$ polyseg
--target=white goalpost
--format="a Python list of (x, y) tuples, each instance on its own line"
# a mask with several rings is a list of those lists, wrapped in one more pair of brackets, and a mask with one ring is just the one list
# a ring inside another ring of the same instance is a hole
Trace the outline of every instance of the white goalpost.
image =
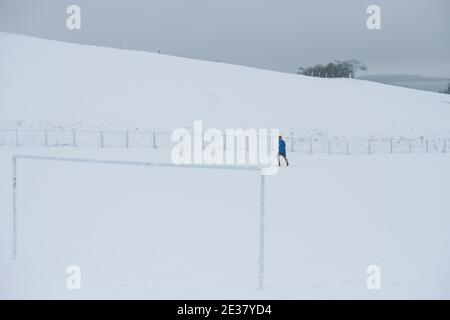
[(213, 165), (177, 164), (165, 162), (128, 161), (124, 160), (91, 159), (87, 158), (60, 157), (54, 156), (45, 156), (27, 155), (13, 154), (12, 159), (12, 191), (13, 195), (12, 208), (12, 259), (17, 261), (18, 253), (18, 207), (17, 203), (18, 185), (17, 177), (18, 175), (18, 160), (22, 159), (35, 160), (57, 161), (66, 162), (73, 162), (99, 164), (108, 164), (151, 167), (191, 168), (202, 169), (227, 170), (250, 171), (255, 171), (260, 172), (259, 216), (259, 238), (258, 277), (258, 287), (261, 291), (264, 287), (264, 257), (265, 227), (264, 223), (265, 209), (265, 176), (261, 167), (253, 165)]

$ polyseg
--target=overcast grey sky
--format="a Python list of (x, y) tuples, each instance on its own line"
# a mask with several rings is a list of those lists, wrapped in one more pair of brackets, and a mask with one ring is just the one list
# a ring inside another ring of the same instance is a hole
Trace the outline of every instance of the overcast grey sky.
[[(372, 73), (403, 73), (450, 77), (450, 0), (444, 0), (286, 0), (0, 0), (0, 31), (19, 33), (51, 39), (113, 47), (122, 47), (125, 39), (126, 48), (153, 51), (159, 42), (162, 53), (193, 58), (225, 62), (293, 73), (301, 66), (323, 63), (336, 59), (357, 58), (366, 63)], [(66, 7), (71, 4), (80, 5), (82, 12), (82, 30), (69, 31), (66, 27)], [(380, 5), (382, 12), (382, 30), (369, 31), (366, 26), (366, 8), (372, 4)]]

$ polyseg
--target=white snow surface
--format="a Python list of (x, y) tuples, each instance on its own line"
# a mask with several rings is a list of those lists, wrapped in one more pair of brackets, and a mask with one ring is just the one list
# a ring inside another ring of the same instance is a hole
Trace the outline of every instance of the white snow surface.
[[(195, 169), (159, 168), (58, 162), (22, 159), (18, 163), (17, 195), (18, 199), (18, 261), (12, 261), (12, 210), (11, 155), (17, 148), (2, 148), (0, 155), (0, 298), (60, 298), (69, 299), (88, 298), (187, 299), (191, 298), (276, 299), (362, 299), (395, 299), (450, 298), (449, 260), (450, 226), (450, 171), (448, 154), (331, 156), (325, 155), (290, 155), (291, 167), (282, 169), (278, 175), (267, 177), (265, 289), (258, 291), (259, 177), (257, 172), (236, 172)], [(166, 153), (152, 150), (112, 150), (61, 148), (47, 149), (21, 149), (21, 153), (111, 159), (167, 161)], [(382, 270), (382, 290), (368, 290), (366, 286), (366, 267), (377, 264)], [(66, 268), (70, 265), (80, 265), (82, 272), (82, 290), (68, 290)]]
[(3, 122), (30, 121), (52, 121), (77, 125), (80, 121), (89, 125), (114, 123), (122, 125), (164, 129), (191, 126), (194, 120), (203, 120), (208, 127), (229, 128), (274, 128), (290, 130), (321, 129), (336, 132), (399, 131), (449, 131), (450, 107), (450, 96), (441, 94), (391, 86), (366, 81), (350, 79), (325, 79), (275, 72), (227, 64), (195, 60), (139, 51), (123, 50), (74, 44), (45, 40), (0, 32), (0, 118)]
[[(59, 162), (23, 159), (18, 162), (17, 198), (18, 226), (18, 260), (12, 262), (12, 157), (13, 153), (143, 161), (170, 161), (170, 148), (159, 149), (141, 148), (132, 149), (0, 147), (0, 298), (115, 299), (119, 298), (162, 299), (230, 298), (235, 299), (397, 299), (450, 298), (450, 178), (449, 154), (304, 155), (287, 153), (292, 165), (267, 178), (266, 219), (265, 290), (258, 290), (259, 177), (256, 172), (215, 171), (198, 169), (158, 168)], [(450, 100), (448, 95), (401, 88), (351, 79), (320, 79), (142, 52), (79, 45), (0, 33), (0, 119), (2, 123), (41, 125), (57, 123), (92, 127), (115, 126), (165, 129), (188, 126), (195, 120), (203, 120), (208, 127), (229, 128), (293, 128), (365, 134), (369, 131), (399, 132), (449, 132)], [(68, 265), (81, 266), (82, 290), (67, 290)], [(382, 290), (367, 290), (368, 265), (378, 265), (381, 269)]]

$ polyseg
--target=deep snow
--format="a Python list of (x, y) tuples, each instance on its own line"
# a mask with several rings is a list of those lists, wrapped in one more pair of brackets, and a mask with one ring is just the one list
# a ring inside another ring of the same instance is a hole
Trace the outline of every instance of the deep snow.
[(229, 128), (278, 128), (282, 130), (323, 130), (355, 134), (368, 131), (407, 132), (413, 130), (423, 132), (449, 131), (450, 105), (450, 96), (442, 94), (396, 87), (366, 81), (349, 79), (323, 79), (276, 72), (220, 63), (209, 62), (144, 52), (97, 47), (52, 41), (4, 33), (0, 33), (0, 119), (6, 123), (21, 120), (31, 122), (55, 122), (61, 125), (82, 126), (96, 127), (100, 124), (106, 125), (163, 129), (192, 126), (194, 120), (203, 120), (208, 127)]
[[(11, 259), (11, 153), (18, 150), (2, 148), (1, 152), (0, 191), (2, 198), (0, 205), (0, 297), (5, 298), (249, 298), (373, 298), (449, 298), (450, 235), (448, 231), (450, 206), (448, 196), (450, 189), (448, 154), (416, 155), (307, 156), (289, 155), (292, 166), (267, 179), (266, 246), (266, 289), (262, 292), (257, 290), (258, 272), (258, 206), (259, 176), (253, 172), (214, 172), (198, 169), (162, 169), (20, 160), (18, 166), (19, 258), (15, 263)], [(147, 150), (108, 150), (59, 148), (39, 149), (21, 149), (21, 153), (63, 155), (83, 157), (167, 161), (166, 152)], [(82, 267), (82, 289), (78, 291), (67, 290), (65, 269), (73, 263)], [(380, 265), (382, 272), (382, 288), (379, 292), (366, 289), (366, 267), (373, 264)]]
[[(253, 172), (214, 172), (195, 169), (162, 169), (20, 160), (18, 169), (19, 259), (11, 261), (12, 233), (12, 153), (62, 155), (94, 158), (169, 161), (170, 148), (112, 149), (60, 147), (54, 148), (0, 147), (0, 298), (154, 298), (288, 298), (370, 298), (450, 298), (450, 231), (450, 179), (449, 154), (305, 155), (287, 153), (292, 166), (267, 179), (266, 246), (266, 289), (258, 292), (258, 205), (259, 177)], [(355, 137), (364, 137), (371, 132), (430, 133), (449, 132), (450, 96), (348, 79), (320, 79), (155, 54), (71, 44), (0, 33), (0, 126), (84, 128), (99, 129), (106, 127), (170, 130), (175, 127), (191, 126), (194, 120), (202, 120), (208, 128), (269, 128), (346, 132)], [(66, 289), (66, 268), (73, 263), (82, 267), (82, 290), (72, 291)], [(374, 263), (382, 269), (382, 290), (372, 291), (366, 288), (366, 268)]]

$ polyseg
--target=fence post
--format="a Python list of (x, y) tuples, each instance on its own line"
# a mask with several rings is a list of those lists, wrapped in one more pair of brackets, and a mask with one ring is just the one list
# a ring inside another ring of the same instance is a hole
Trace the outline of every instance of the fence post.
[(448, 140), (444, 139), (444, 144), (443, 153), (446, 153), (447, 151), (447, 141)]
[(152, 146), (155, 150), (157, 148), (156, 139), (156, 134), (154, 130), (152, 133)]
[(224, 149), (222, 150), (226, 151), (227, 147), (226, 142), (226, 133), (224, 133), (223, 136), (223, 147)]
[(413, 152), (412, 151), (411, 139), (408, 139), (409, 149), (409, 153)]
[(309, 153), (312, 154), (313, 154), (313, 150), (312, 139), (310, 136), (309, 141)]
[(291, 150), (289, 151), (294, 152), (294, 134), (295, 133), (291, 132)]
[(73, 147), (77, 147), (76, 132), (76, 131), (73, 127), (72, 132), (72, 143)]
[(102, 130), (100, 133), (100, 138), (101, 148), (104, 148), (104, 135)]
[(127, 129), (126, 134), (126, 148), (129, 148), (129, 132)]
[(368, 143), (368, 154), (372, 154), (371, 147), (371, 141), (369, 138)]
[(390, 152), (392, 155), (393, 151), (393, 138), (390, 138)]
[(16, 129), (15, 132), (15, 137), (16, 147), (20, 146), (19, 145), (19, 136), (18, 129)]
[(328, 142), (328, 154), (331, 155), (331, 143), (329, 139)]
[(346, 146), (346, 153), (348, 156), (349, 152), (349, 142), (347, 139)]
[(45, 130), (44, 133), (44, 141), (45, 147), (48, 147), (48, 130)]
[(17, 256), (17, 157), (14, 155), (12, 160), (13, 164), (12, 182), (13, 184), (13, 198), (12, 202), (13, 210), (13, 218), (12, 216), (13, 222), (12, 238), (13, 245), (12, 256), (13, 260), (16, 260)]
[(429, 142), (427, 139), (425, 142), (426, 149), (426, 153), (429, 153)]

